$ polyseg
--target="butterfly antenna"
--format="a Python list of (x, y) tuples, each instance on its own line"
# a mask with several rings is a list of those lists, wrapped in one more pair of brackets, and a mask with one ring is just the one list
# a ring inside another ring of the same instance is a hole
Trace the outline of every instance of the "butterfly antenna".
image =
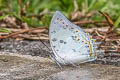
[(46, 45), (46, 47), (49, 51), (53, 51), (41, 40), (39, 35), (38, 33), (39, 39), (39, 40), (45, 47)]
[(52, 51), (41, 39), (39, 40), (43, 43), (41, 44), (44, 44), (49, 51)]

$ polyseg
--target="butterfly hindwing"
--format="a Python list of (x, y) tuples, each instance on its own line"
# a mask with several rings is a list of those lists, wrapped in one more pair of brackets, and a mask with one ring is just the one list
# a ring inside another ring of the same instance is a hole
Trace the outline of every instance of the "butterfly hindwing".
[(74, 63), (79, 63), (86, 62), (93, 59), (95, 58), (91, 58), (90, 51), (94, 51), (95, 50), (91, 47), (95, 46), (93, 45), (91, 40), (92, 40), (81, 28), (76, 25), (72, 23), (58, 11), (54, 14), (54, 15), (51, 22), (49, 34), (51, 46), (56, 58), (56, 60), (59, 60), (57, 61), (61, 63), (70, 64), (71, 62)]

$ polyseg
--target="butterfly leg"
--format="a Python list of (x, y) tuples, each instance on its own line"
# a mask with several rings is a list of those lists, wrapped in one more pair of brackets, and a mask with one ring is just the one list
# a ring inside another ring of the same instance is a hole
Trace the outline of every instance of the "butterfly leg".
[(60, 69), (61, 71), (62, 69), (62, 67), (58, 61), (56, 60), (54, 55), (50, 55), (50, 58), (57, 64)]
[(69, 63), (73, 64), (71, 65), (77, 68), (81, 68), (79, 66), (71, 62)]

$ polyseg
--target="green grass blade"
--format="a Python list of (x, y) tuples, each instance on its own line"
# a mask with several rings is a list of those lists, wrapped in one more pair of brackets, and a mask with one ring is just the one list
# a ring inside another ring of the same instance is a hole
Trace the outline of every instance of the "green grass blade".
[(9, 33), (11, 33), (11, 31), (6, 29), (7, 28), (0, 28), (0, 32)]
[(118, 28), (119, 27), (120, 19), (120, 15), (116, 21), (115, 20), (114, 26), (114, 30)]

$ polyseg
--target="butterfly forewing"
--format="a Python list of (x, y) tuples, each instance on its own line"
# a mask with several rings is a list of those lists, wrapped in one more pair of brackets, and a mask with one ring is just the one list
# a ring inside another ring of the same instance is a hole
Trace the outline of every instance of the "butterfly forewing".
[(76, 25), (72, 23), (58, 11), (54, 14), (54, 15), (51, 22), (50, 27), (49, 35), (50, 39), (51, 46), (56, 58), (56, 60), (59, 60), (57, 61), (61, 63), (70, 64), (71, 62), (74, 63), (81, 63), (86, 62), (90, 60), (95, 59), (90, 57), (91, 56), (90, 54), (90, 50), (94, 51), (93, 47), (92, 49), (93, 44), (91, 44), (90, 40), (89, 35), (86, 34), (81, 28)]

